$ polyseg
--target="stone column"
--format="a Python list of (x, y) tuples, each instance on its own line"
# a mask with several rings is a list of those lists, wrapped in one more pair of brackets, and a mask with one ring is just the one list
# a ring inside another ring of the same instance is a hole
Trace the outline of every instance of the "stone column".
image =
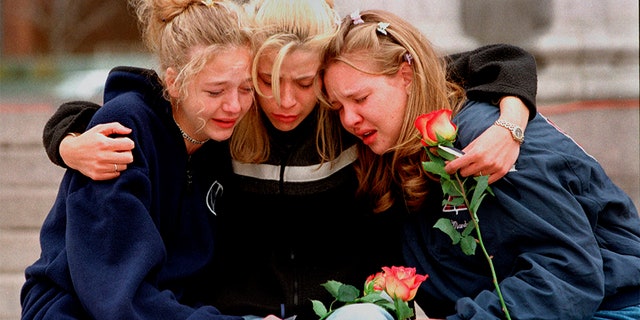
[(639, 89), (638, 46), (638, 0), (553, 0), (554, 19), (551, 28), (533, 44), (530, 49), (539, 59), (539, 100), (563, 101), (597, 99), (638, 98)]

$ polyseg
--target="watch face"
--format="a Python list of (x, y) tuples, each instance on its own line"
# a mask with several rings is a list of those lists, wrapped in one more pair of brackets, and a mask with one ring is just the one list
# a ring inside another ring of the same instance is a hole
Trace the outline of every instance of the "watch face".
[(516, 138), (521, 139), (522, 139), (523, 135), (522, 130), (520, 128), (516, 128), (514, 131), (514, 133), (516, 137)]

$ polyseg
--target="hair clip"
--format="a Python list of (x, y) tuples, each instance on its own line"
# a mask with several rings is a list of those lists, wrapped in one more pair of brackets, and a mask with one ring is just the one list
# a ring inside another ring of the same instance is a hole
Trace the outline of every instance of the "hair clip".
[(409, 54), (408, 52), (404, 54), (404, 60), (410, 65), (412, 65), (413, 57), (410, 53)]
[(354, 25), (363, 24), (364, 22), (364, 21), (361, 17), (360, 12), (361, 11), (357, 10), (350, 14), (350, 17)]
[(335, 15), (334, 16), (334, 24), (338, 27), (340, 27), (342, 23), (341, 19), (337, 14)]
[(215, 5), (215, 1), (213, 0), (201, 0), (201, 3), (208, 7), (213, 7)]
[(386, 30), (387, 28), (390, 24), (385, 22), (379, 22), (376, 30), (382, 34), (386, 35), (388, 34)]

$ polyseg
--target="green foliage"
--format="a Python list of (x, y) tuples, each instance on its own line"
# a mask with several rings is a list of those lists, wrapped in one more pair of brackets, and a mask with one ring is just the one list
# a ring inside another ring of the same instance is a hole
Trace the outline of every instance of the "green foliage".
[(452, 242), (453, 245), (457, 245), (460, 241), (462, 237), (460, 233), (454, 228), (450, 220), (446, 218), (440, 218), (433, 227), (440, 230), (446, 234), (451, 238)]
[(399, 299), (392, 299), (385, 293), (381, 291), (373, 291), (373, 283), (370, 283), (371, 288), (365, 288), (365, 292), (370, 292), (360, 297), (360, 291), (352, 285), (348, 285), (334, 280), (330, 280), (321, 285), (335, 298), (328, 309), (322, 302), (315, 300), (311, 300), (314, 312), (319, 316), (321, 320), (325, 319), (335, 311), (334, 304), (339, 303), (338, 307), (345, 305), (357, 303), (372, 303), (377, 305), (396, 315), (396, 319), (408, 319), (414, 315), (413, 309), (409, 307), (408, 303)]
[(439, 229), (450, 237), (453, 245), (460, 245), (463, 252), (467, 255), (471, 255), (475, 254), (477, 243), (476, 239), (471, 234), (476, 227), (472, 224), (468, 224), (466, 228), (462, 232), (458, 232), (454, 227), (449, 219), (445, 218), (440, 218), (436, 223), (433, 228)]
[(444, 166), (435, 162), (431, 161), (432, 162), (423, 162), (422, 164), (425, 171), (441, 176), (448, 176), (448, 175), (444, 169)]
[[(466, 205), (472, 220), (461, 233), (455, 229), (450, 219), (442, 218), (435, 223), (434, 228), (439, 229), (450, 237), (453, 245), (459, 245), (463, 253), (467, 255), (474, 255), (479, 244), (489, 264), (495, 287), (501, 303), (501, 305), (507, 319), (511, 319), (500, 290), (491, 257), (486, 250), (482, 240), (477, 212), (482, 202), (487, 194), (494, 194), (488, 184), (489, 176), (481, 176), (470, 179), (462, 179), (457, 172), (451, 176), (444, 170), (445, 160), (452, 160), (453, 156), (439, 148), (434, 148), (437, 150), (438, 156), (429, 151), (429, 147), (424, 147), (425, 151), (428, 154), (430, 161), (422, 162), (422, 166), (425, 171), (431, 173), (440, 177), (440, 182), (442, 190), (444, 196), (443, 205), (451, 205), (455, 206)], [(472, 235), (475, 229), (477, 238)]]
[(399, 319), (409, 319), (414, 316), (414, 313), (412, 308), (410, 308), (407, 302), (397, 299), (393, 302), (395, 302), (395, 308), (396, 318)]
[(311, 300), (313, 309), (316, 315), (317, 315), (322, 319), (326, 318), (330, 313), (329, 312), (322, 302), (321, 302), (317, 300)]
[(345, 302), (351, 302), (355, 301), (358, 296), (360, 295), (360, 291), (355, 287), (351, 285), (347, 285), (334, 280), (330, 280), (322, 285), (332, 296), (336, 298), (336, 301)]
[[(493, 282), (506, 318), (510, 320), (510, 316), (501, 293), (491, 256), (487, 252), (482, 239), (477, 212), (487, 193), (494, 195), (488, 184), (488, 176), (482, 176), (471, 179), (462, 179), (457, 171), (452, 176), (444, 170), (447, 161), (455, 159), (454, 155), (442, 149), (451, 148), (456, 138), (457, 128), (451, 120), (451, 109), (440, 109), (418, 116), (415, 122), (416, 127), (422, 136), (421, 141), (430, 145), (424, 149), (430, 161), (422, 162), (422, 166), (425, 171), (440, 177), (440, 182), (444, 198), (442, 205), (460, 206), (465, 205), (469, 212), (471, 220), (462, 232), (457, 231), (450, 219), (442, 218), (435, 223), (434, 228), (439, 229), (450, 237), (453, 245), (460, 245), (462, 251), (467, 255), (475, 254), (477, 245), (479, 244), (485, 257), (488, 261), (492, 276)], [(435, 133), (437, 140), (436, 145), (431, 145), (434, 139), (429, 139), (430, 132)], [(472, 236), (474, 229), (477, 237)], [(452, 135), (451, 129), (456, 130)], [(470, 182), (472, 179), (475, 183)]]

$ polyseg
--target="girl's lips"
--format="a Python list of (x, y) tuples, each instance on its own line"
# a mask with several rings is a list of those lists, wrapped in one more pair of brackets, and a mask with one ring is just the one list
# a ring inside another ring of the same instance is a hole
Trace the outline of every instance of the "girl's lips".
[(365, 145), (369, 145), (374, 142), (377, 135), (377, 131), (372, 131), (367, 131), (360, 134), (359, 135)]
[(218, 126), (222, 128), (233, 128), (237, 121), (237, 119), (233, 118), (235, 119), (212, 119), (217, 125)]
[(297, 116), (295, 115), (287, 115), (273, 114), (273, 117), (279, 121), (285, 123), (290, 123), (294, 122), (297, 118)]

